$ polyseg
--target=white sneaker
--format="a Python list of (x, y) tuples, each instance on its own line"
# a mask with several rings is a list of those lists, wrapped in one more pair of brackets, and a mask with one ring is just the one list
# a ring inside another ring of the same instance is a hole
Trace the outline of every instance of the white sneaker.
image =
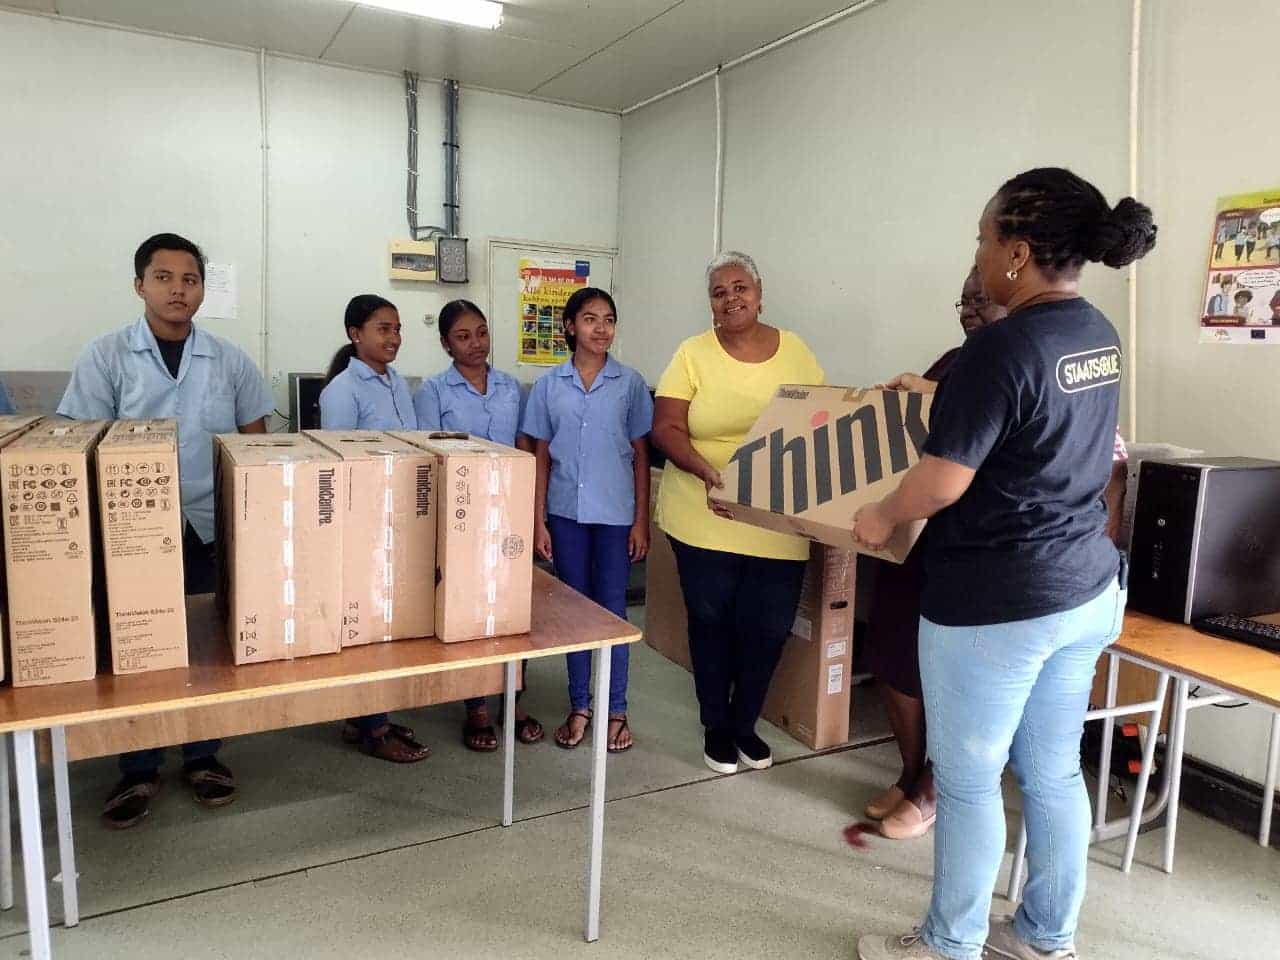
[(1079, 960), (1079, 956), (1074, 946), (1052, 951), (1042, 951), (1022, 941), (1016, 934), (1012, 917), (995, 917), (991, 918), (989, 936), (985, 946), (993, 958), (1004, 958), (1004, 960)]
[(866, 935), (859, 939), (857, 947), (858, 960), (948, 960), (944, 956), (935, 952), (922, 941), (918, 933), (898, 936)]

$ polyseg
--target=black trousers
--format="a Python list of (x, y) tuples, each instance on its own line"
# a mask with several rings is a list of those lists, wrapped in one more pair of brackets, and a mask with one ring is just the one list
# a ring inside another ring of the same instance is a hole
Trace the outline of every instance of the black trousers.
[(691, 546), (671, 538), (688, 615), (690, 650), (702, 723), (705, 729), (747, 735), (754, 731), (771, 679), (794, 621), (803, 585), (805, 562), (759, 558)]

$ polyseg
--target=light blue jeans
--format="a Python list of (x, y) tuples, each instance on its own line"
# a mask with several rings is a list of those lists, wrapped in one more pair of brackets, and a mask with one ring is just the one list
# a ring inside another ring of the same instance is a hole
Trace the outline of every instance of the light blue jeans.
[(955, 960), (979, 960), (986, 939), (992, 894), (1006, 845), (1006, 823), (1001, 787), (1002, 770), (1010, 760), (1021, 790), (1028, 833), (1028, 883), (1014, 925), (1020, 939), (1045, 952), (1072, 946), (1085, 888), (1091, 810), (1080, 766), (1081, 734), (1097, 660), (1120, 633), (1126, 596), (1114, 582), (1100, 596), (1074, 609), (1036, 619), (973, 627), (945, 627), (921, 618), (919, 634), (921, 672), (928, 725), (928, 748), (939, 794), (935, 841), (935, 878), (931, 905), (920, 935), (933, 950)]

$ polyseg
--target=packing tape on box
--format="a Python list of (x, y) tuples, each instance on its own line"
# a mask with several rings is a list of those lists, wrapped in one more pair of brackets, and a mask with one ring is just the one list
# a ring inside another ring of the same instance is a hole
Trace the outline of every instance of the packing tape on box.
[(287, 659), (293, 659), (296, 636), (296, 600), (294, 522), (295, 511), (294, 490), (295, 463), (285, 462), (282, 466), (281, 474), (285, 495), (282, 505), (282, 524), (286, 534), (282, 544), (282, 562), (284, 569), (282, 597), (287, 613), (283, 623), (284, 646)]
[(484, 637), (496, 636), (499, 565), (501, 533), (506, 506), (503, 490), (511, 485), (503, 483), (504, 458), (492, 452), (488, 456), (488, 475), (482, 488), (489, 501), (485, 506), (481, 543), (484, 586)]
[(383, 456), (382, 513), (383, 530), (379, 547), (381, 556), (375, 558), (375, 562), (380, 563), (382, 572), (381, 581), (382, 594), (381, 599), (384, 632), (382, 638), (385, 643), (393, 640), (392, 627), (395, 585), (394, 580), (394, 497), (393, 483), (396, 459), (394, 454), (388, 453)]

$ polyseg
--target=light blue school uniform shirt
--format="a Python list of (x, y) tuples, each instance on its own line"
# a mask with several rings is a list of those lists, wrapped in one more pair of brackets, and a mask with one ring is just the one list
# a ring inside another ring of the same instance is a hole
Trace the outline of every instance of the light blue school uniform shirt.
[(185, 344), (176, 379), (168, 370), (145, 316), (130, 326), (94, 340), (80, 353), (57, 413), (76, 420), (170, 418), (178, 420), (181, 495), (183, 516), (205, 544), (214, 540), (214, 479), (212, 435), (233, 432), (270, 414), (274, 408), (271, 392), (253, 361), (240, 348), (193, 325)]
[(15, 410), (7, 390), (2, 382), (0, 382), (0, 415), (10, 415), (15, 413)]
[(547, 495), (547, 513), (586, 524), (633, 525), (635, 517), (634, 441), (646, 436), (652, 428), (653, 402), (642, 375), (609, 357), (588, 392), (570, 358), (538, 380), (530, 395), (521, 430), (529, 436), (549, 442), (551, 463)]
[(418, 426), (408, 385), (402, 376), (389, 365), (385, 377), (378, 374), (359, 358), (352, 358), (346, 370), (339, 374), (322, 390), (319, 401), (322, 428), (344, 430), (417, 430)]
[(462, 432), (507, 446), (514, 446), (521, 415), (522, 401), (520, 383), (509, 374), (489, 368), (485, 395), (481, 393), (451, 364), (447, 370), (424, 381), (413, 399), (419, 430)]

